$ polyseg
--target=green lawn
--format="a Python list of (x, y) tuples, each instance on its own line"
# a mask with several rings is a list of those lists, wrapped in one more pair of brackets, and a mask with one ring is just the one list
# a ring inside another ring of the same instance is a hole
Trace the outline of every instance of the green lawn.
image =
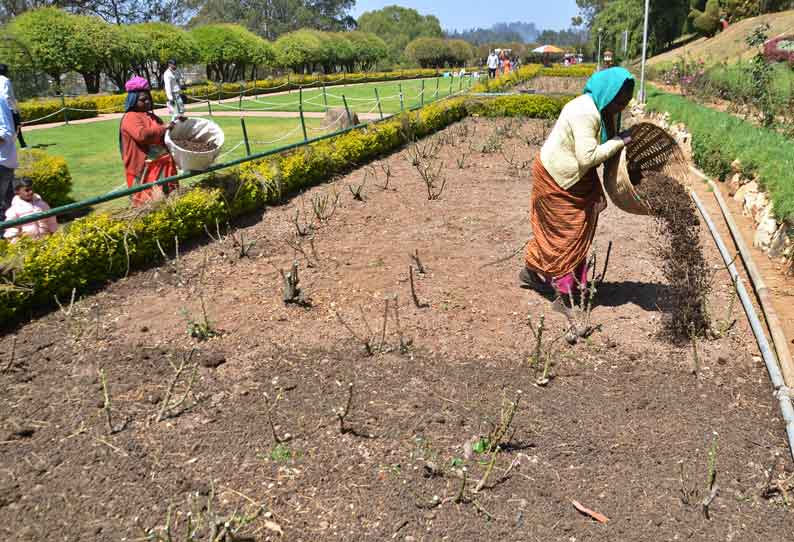
[[(420, 105), (421, 101), (420, 95), (424, 84), (424, 103), (428, 103), (447, 96), (451, 92), (457, 92), (460, 88), (460, 77), (421, 79), (396, 82), (372, 83), (356, 85), (327, 87), (324, 100), (322, 89), (304, 89), (303, 94), (304, 112), (325, 112), (325, 99), (329, 107), (343, 107), (342, 95), (346, 97), (350, 110), (357, 112), (370, 112), (377, 113), (375, 91), (376, 87), (379, 94), (382, 109), (385, 114), (396, 113), (400, 111), (399, 91), (402, 86), (404, 109)], [(264, 95), (249, 99), (244, 99), (241, 104), (236, 101), (212, 102), (213, 111), (237, 111), (241, 105), (243, 110), (257, 110), (298, 112), (300, 98), (298, 90), (288, 94)], [(208, 106), (196, 104), (188, 110), (206, 112)], [(469, 84), (469, 78), (464, 78), (463, 85), (464, 90)]]
[[(118, 134), (119, 120), (106, 121), (27, 131), (24, 136), (29, 146), (44, 149), (48, 154), (65, 157), (73, 180), (72, 196), (78, 200), (103, 194), (111, 190), (125, 186), (125, 177), (118, 146)], [(259, 152), (298, 141), (303, 138), (298, 118), (249, 118), (245, 119), (252, 152)], [(225, 134), (224, 152), (228, 152), (243, 139), (240, 121), (236, 118), (215, 116), (212, 120), (220, 125)], [(245, 156), (245, 148), (242, 144), (236, 150), (220, 158), (224, 162)], [(306, 119), (307, 127), (317, 129), (323, 124), (319, 119)], [(309, 132), (309, 137), (317, 136), (319, 132)], [(281, 142), (272, 142), (286, 136)], [(127, 201), (123, 198), (117, 201)]]

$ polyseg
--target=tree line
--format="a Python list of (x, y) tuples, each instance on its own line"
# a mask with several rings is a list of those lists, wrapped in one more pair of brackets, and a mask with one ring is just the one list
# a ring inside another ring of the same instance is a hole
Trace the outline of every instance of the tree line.
[[(650, 2), (649, 25), (649, 50), (651, 55), (660, 53), (668, 48), (684, 36), (713, 35), (722, 28), (723, 21), (730, 24), (745, 18), (794, 8), (794, 0), (666, 0)], [(617, 53), (623, 54), (623, 33), (628, 30), (627, 57), (635, 57), (641, 55), (645, 0), (577, 0), (583, 21), (590, 30), (591, 43), (595, 43), (600, 35), (605, 48), (613, 48)]]
[(201, 25), (188, 30), (164, 22), (153, 22), (124, 25), (109, 24), (99, 17), (70, 14), (54, 8), (43, 8), (26, 12), (12, 19), (6, 27), (9, 46), (4, 56), (15, 70), (46, 73), (57, 85), (65, 73), (73, 71), (82, 75), (89, 93), (99, 92), (102, 74), (121, 90), (132, 73), (146, 78), (153, 84), (160, 86), (169, 58), (182, 64), (199, 63), (205, 64), (208, 79), (225, 82), (256, 78), (261, 69), (289, 68), (302, 73), (317, 71), (328, 73), (340, 71), (370, 70), (388, 54), (385, 42), (373, 34), (357, 31), (343, 33), (314, 30), (300, 30), (283, 35), (273, 42), (267, 41), (240, 25), (223, 23)]
[[(99, 17), (69, 13), (55, 8), (42, 8), (27, 11), (13, 18), (5, 27), (9, 46), (2, 56), (19, 72), (44, 73), (58, 86), (64, 74), (74, 72), (81, 74), (89, 93), (99, 93), (102, 75), (120, 90), (133, 73), (147, 78), (152, 85), (160, 86), (169, 60), (173, 59), (182, 64), (204, 64), (208, 80), (229, 82), (256, 78), (265, 72), (276, 69), (291, 70), (297, 73), (371, 71), (388, 60), (392, 51), (386, 41), (374, 33), (362, 31), (332, 32), (313, 29), (302, 29), (284, 34), (273, 41), (268, 41), (241, 25), (226, 23), (205, 24), (186, 29), (165, 22), (150, 22), (125, 25), (111, 24)], [(405, 44), (398, 58), (401, 64), (434, 68), (463, 66), (476, 56), (472, 46), (461, 40), (419, 37)]]

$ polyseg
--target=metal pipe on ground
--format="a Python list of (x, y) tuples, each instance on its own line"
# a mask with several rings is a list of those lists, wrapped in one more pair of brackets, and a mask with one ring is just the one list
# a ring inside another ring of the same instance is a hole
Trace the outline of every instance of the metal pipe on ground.
[(774, 395), (778, 399), (787, 432), (790, 454), (794, 460), (794, 406), (790, 397), (791, 391), (786, 386), (775, 355), (770, 346), (752, 302), (739, 275), (732, 257), (700, 199), (694, 191), (690, 191), (691, 196), (704, 219), (711, 234), (728, 269), (756, 339), (775, 391)]
[(794, 364), (785, 334), (770, 298), (769, 290), (752, 258), (751, 253), (742, 236), (730, 210), (719, 189), (711, 179), (696, 168), (690, 166), (690, 170), (696, 175), (709, 183), (737, 248), (750, 278), (768, 327), (778, 359), (785, 383), (790, 388), (794, 388)]

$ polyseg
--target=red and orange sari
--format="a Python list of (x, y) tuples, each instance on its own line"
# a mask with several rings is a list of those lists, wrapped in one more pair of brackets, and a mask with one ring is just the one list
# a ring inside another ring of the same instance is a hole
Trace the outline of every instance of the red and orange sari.
[[(128, 187), (151, 183), (178, 174), (173, 159), (164, 144), (164, 139), (167, 128), (157, 116), (150, 112), (128, 111), (122, 119), (120, 129), (121, 147)], [(178, 187), (178, 183), (166, 183), (136, 193), (131, 196), (133, 206), (138, 207), (148, 202), (160, 199)]]

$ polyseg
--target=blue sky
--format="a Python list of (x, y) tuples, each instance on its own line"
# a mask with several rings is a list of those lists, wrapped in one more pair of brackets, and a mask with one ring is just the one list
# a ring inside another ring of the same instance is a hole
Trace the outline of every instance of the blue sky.
[(483, 0), (356, 0), (356, 4), (351, 13), (356, 18), (362, 13), (395, 4), (415, 9), (424, 15), (431, 14), (439, 18), (443, 28), (448, 30), (478, 27), (489, 27), (496, 22), (511, 22), (515, 21), (534, 22), (539, 29), (557, 29), (569, 27), (571, 17), (578, 14), (575, 0), (512, 0), (500, 2), (487, 2)]

